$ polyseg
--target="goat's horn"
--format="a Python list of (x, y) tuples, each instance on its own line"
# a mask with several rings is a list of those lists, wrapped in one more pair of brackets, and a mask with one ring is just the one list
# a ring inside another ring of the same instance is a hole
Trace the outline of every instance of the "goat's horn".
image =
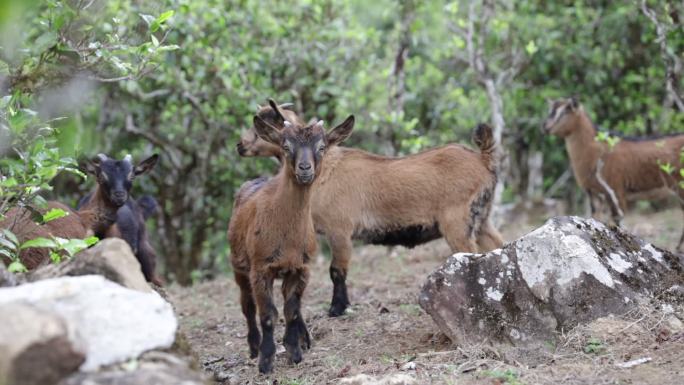
[(97, 157), (102, 161), (106, 161), (108, 159), (106, 155), (102, 153), (98, 153), (100, 154), (97, 154)]
[(284, 127), (288, 128), (291, 127), (292, 127), (292, 125), (289, 121), (285, 120), (284, 123)]
[(294, 105), (293, 103), (282, 103), (284, 104), (280, 104), (279, 107), (283, 109), (289, 109), (295, 106)]
[(124, 158), (124, 162), (125, 161), (129, 163), (132, 163), (132, 158), (131, 154), (127, 154)]
[(320, 127), (321, 128), (325, 127), (324, 126), (324, 122), (323, 120), (319, 120), (316, 124), (316, 126)]
[(257, 107), (257, 112), (261, 110), (262, 108), (262, 106), (261, 105), (257, 103), (256, 105)]

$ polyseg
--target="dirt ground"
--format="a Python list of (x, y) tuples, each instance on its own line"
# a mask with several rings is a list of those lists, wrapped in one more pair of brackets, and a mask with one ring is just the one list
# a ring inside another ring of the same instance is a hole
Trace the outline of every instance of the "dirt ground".
[[(504, 351), (484, 344), (475, 346), (454, 346), (438, 329), (431, 319), (418, 305), (417, 295), (424, 280), (450, 253), (444, 241), (436, 241), (413, 249), (361, 246), (356, 248), (348, 280), (351, 308), (342, 318), (328, 318), (327, 311), (332, 293), (332, 285), (328, 277), (328, 261), (322, 254), (312, 264), (311, 279), (303, 303), (303, 312), (313, 339), (313, 345), (299, 365), (289, 364), (279, 340), (274, 373), (268, 376), (258, 374), (256, 361), (248, 358), (245, 323), (239, 304), (237, 287), (230, 276), (184, 288), (173, 286), (168, 290), (180, 318), (181, 329), (208, 375), (223, 384), (335, 384), (346, 378), (361, 374), (377, 377), (404, 375), (420, 384), (684, 384), (684, 335), (681, 323), (668, 309), (655, 302), (649, 307), (636, 308), (629, 314), (598, 320), (588, 325), (582, 325), (562, 336), (558, 345), (546, 352), (511, 349)], [(675, 209), (652, 213), (631, 213), (626, 219), (626, 227), (640, 236), (662, 247), (672, 249), (678, 240), (683, 226), (681, 211)], [(543, 219), (526, 219), (524, 225), (516, 220), (502, 226), (505, 241), (511, 241), (542, 223)], [(617, 364), (641, 358), (651, 359), (645, 363), (629, 368), (620, 368)], [(674, 308), (674, 315), (684, 320), (684, 305)], [(282, 338), (283, 328), (282, 320), (276, 330), (277, 339)], [(282, 299), (278, 297), (278, 307), (282, 310)]]

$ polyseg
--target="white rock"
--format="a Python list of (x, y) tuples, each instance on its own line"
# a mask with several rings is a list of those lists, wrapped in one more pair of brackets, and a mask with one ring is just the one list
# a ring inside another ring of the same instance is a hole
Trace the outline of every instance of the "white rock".
[(104, 365), (125, 361), (137, 357), (147, 350), (169, 348), (174, 342), (177, 324), (171, 305), (154, 292), (142, 292), (125, 288), (100, 276), (87, 276), (54, 278), (10, 288), (0, 288), (0, 304), (25, 303), (61, 316), (67, 324), (69, 340), (77, 347), (86, 354), (86, 360), (79, 369), (83, 371), (93, 371)]

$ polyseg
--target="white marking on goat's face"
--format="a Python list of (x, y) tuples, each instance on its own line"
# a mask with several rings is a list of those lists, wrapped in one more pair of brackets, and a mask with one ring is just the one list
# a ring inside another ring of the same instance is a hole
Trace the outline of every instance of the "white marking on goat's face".
[(552, 134), (563, 138), (569, 135), (574, 127), (569, 117), (579, 108), (576, 101), (570, 99), (565, 100), (560, 100), (552, 102), (549, 107), (549, 113), (543, 124), (543, 132), (546, 134)]

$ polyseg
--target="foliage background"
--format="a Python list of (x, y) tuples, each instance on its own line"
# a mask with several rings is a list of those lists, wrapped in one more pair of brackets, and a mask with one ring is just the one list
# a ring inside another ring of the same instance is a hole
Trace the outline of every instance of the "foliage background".
[[(357, 118), (356, 131), (347, 145), (391, 155), (407, 154), (452, 141), (469, 142), (471, 130), (478, 122), (491, 120), (491, 103), (478, 74), (464, 57), (468, 42), (462, 33), (470, 18), (469, 1), (299, 0), (289, 2), (248, 0), (112, 0), (0, 1), (0, 92), (15, 109), (27, 108), (58, 130), (54, 139), (62, 157), (92, 156), (100, 151), (119, 158), (130, 152), (138, 160), (156, 151), (163, 157), (154, 175), (137, 180), (135, 194), (154, 194), (163, 210), (150, 226), (167, 276), (184, 284), (225, 270), (228, 247), (225, 234), (235, 191), (247, 179), (276, 171), (272, 159), (240, 159), (234, 149), (242, 129), (246, 129), (257, 106), (271, 97), (281, 102), (292, 102), (307, 118), (317, 116), (333, 124), (352, 112)], [(506, 125), (502, 136), (508, 162), (504, 201), (538, 199), (568, 168), (564, 145), (558, 139), (542, 137), (538, 129), (547, 112), (546, 99), (577, 95), (598, 125), (636, 136), (682, 131), (684, 116), (666, 92), (666, 68), (654, 23), (640, 10), (641, 2), (581, 1), (485, 1), (472, 6), (494, 10), (489, 18), (474, 24), (490, 74), (497, 75), (515, 64), (518, 73), (500, 88)], [(680, 59), (684, 41), (676, 3), (646, 2), (670, 28), (663, 41), (671, 54)], [(46, 194), (72, 204), (93, 185), (71, 176), (60, 175)], [(535, 153), (543, 154), (543, 185), (535, 192), (528, 189), (528, 159)], [(556, 198), (570, 200), (572, 210), (580, 210), (576, 185), (569, 183), (554, 192)], [(6, 146), (0, 146), (4, 157), (16, 157)], [(673, 81), (679, 88), (682, 79), (675, 72)]]

